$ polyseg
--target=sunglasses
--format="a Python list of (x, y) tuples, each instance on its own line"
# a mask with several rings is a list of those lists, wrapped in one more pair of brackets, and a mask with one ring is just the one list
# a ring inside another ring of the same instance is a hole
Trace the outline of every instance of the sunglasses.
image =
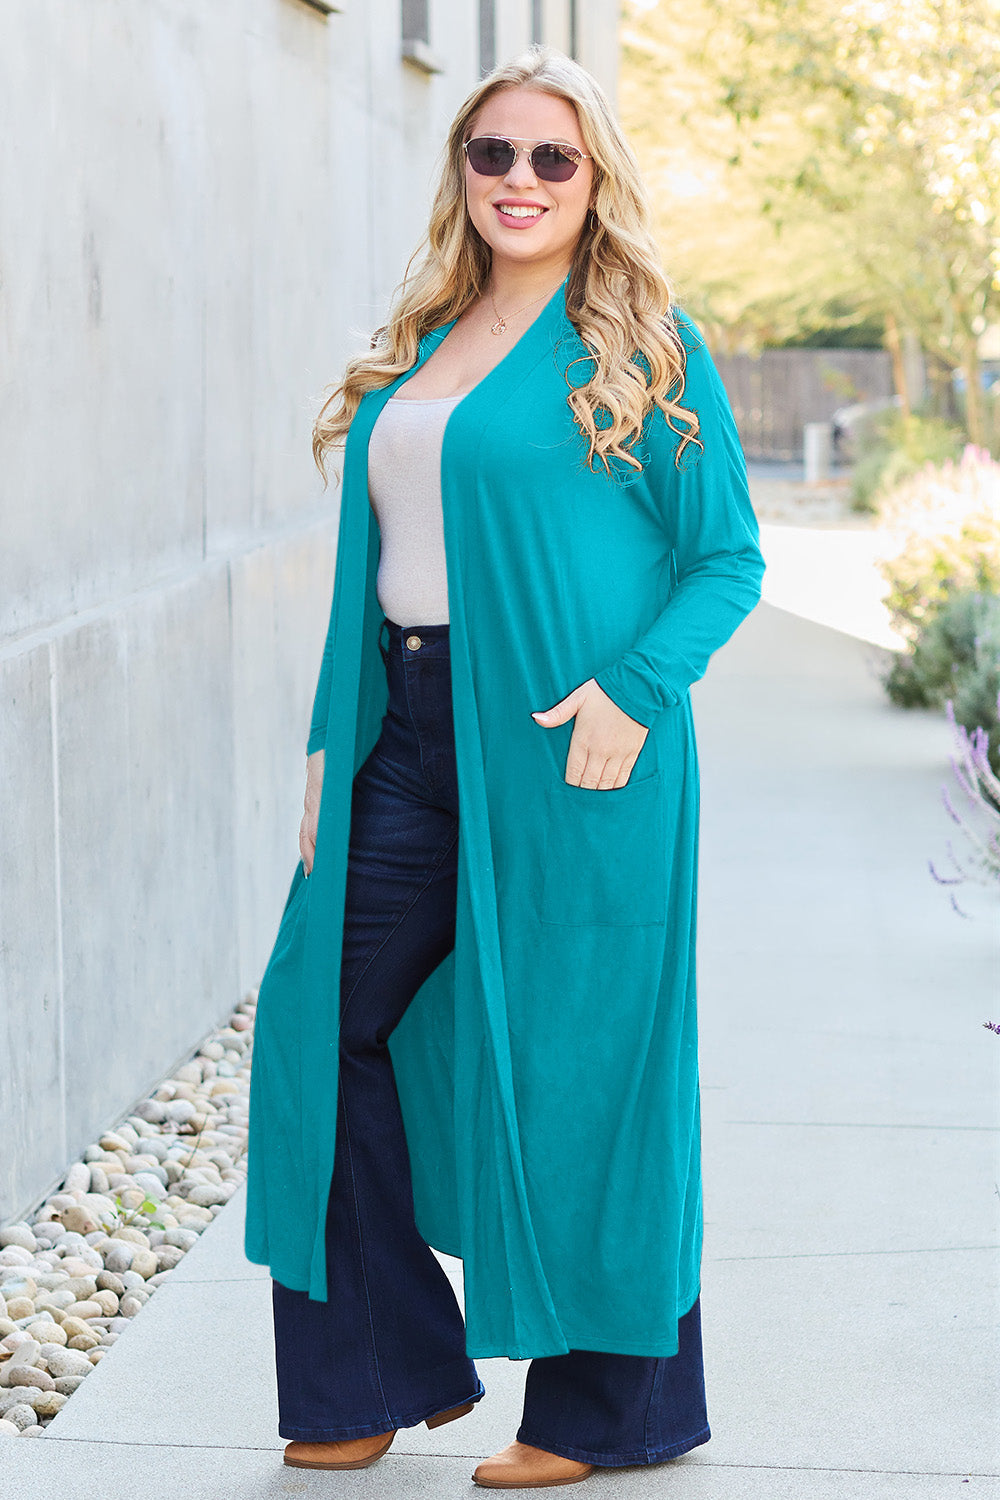
[(497, 136), (480, 136), (463, 143), (469, 164), (477, 174), (491, 177), (506, 176), (522, 151), (527, 155), (535, 176), (541, 181), (564, 182), (572, 178), (581, 162), (589, 157), (572, 145), (545, 141), (537, 143), (529, 150), (524, 146), (517, 146), (512, 140)]

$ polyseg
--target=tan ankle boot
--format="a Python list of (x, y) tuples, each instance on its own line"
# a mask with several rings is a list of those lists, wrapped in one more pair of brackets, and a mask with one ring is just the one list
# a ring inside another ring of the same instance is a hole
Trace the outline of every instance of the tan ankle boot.
[[(284, 1449), (284, 1462), (291, 1466), (320, 1469), (355, 1469), (370, 1466), (387, 1452), (394, 1438), (396, 1429), (384, 1434), (372, 1435), (350, 1440), (323, 1442), (289, 1442)], [(473, 1410), (475, 1403), (467, 1403), (427, 1418), (426, 1425), (430, 1430), (465, 1415)]]
[(593, 1470), (595, 1465), (566, 1458), (515, 1440), (502, 1451), (478, 1465), (472, 1476), (475, 1483), (483, 1487), (500, 1488), (524, 1488), (571, 1484), (585, 1479)]
[(288, 1443), (284, 1451), (284, 1463), (291, 1466), (320, 1469), (353, 1469), (366, 1467), (376, 1462), (390, 1447), (395, 1435), (395, 1429), (386, 1434), (371, 1435), (355, 1439), (326, 1442), (305, 1442), (293, 1441)]

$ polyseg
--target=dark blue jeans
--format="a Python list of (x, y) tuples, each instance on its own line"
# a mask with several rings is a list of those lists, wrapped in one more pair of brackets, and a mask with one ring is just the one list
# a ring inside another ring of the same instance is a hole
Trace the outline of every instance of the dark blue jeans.
[[(326, 1223), (328, 1302), (317, 1302), (272, 1280), (280, 1437), (301, 1441), (336, 1441), (417, 1425), (428, 1417), (486, 1394), (466, 1350), (464, 1321), (448, 1277), (415, 1227), (409, 1157), (387, 1040), (425, 979), (454, 947), (459, 817), (447, 625), (403, 627), (384, 619), (379, 641), (387, 671), (389, 700), (379, 739), (354, 780), (341, 979), (340, 1075), (335, 1163)], [(679, 1323), (679, 1353), (661, 1358), (578, 1350), (529, 1362), (519, 1441), (565, 1456), (610, 1467), (668, 1460), (708, 1440), (698, 1301)]]

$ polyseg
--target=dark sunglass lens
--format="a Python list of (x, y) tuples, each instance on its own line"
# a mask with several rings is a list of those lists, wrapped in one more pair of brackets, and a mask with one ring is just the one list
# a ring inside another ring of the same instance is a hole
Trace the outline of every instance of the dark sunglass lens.
[(485, 137), (472, 139), (467, 145), (467, 155), (471, 166), (477, 173), (494, 176), (506, 174), (515, 158), (512, 146), (507, 141)]
[(532, 154), (532, 165), (537, 176), (542, 180), (559, 182), (569, 180), (574, 174), (578, 165), (578, 160), (556, 144), (545, 143), (535, 148)]

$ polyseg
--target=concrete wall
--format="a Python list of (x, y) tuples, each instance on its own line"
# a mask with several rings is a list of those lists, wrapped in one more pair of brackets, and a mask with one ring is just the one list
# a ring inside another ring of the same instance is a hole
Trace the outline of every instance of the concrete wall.
[[(0, 884), (0, 1224), (31, 1208), (91, 1139), (149, 1089), (261, 976), (296, 859), (308, 717), (332, 588), (338, 490), (323, 491), (311, 461), (310, 426), (324, 387), (377, 323), (423, 229), (433, 168), (454, 109), (478, 77), (478, 5), (433, 0), (429, 46), (442, 71), (428, 74), (401, 60), (399, 0), (348, 0), (332, 15), (299, 0), (35, 0), (0, 0)], [(580, 57), (614, 93), (614, 5), (600, 0), (605, 33), (581, 38)], [(504, 58), (530, 42), (529, 0), (497, 0)], [(569, 2), (545, 6), (552, 41), (564, 45)]]

